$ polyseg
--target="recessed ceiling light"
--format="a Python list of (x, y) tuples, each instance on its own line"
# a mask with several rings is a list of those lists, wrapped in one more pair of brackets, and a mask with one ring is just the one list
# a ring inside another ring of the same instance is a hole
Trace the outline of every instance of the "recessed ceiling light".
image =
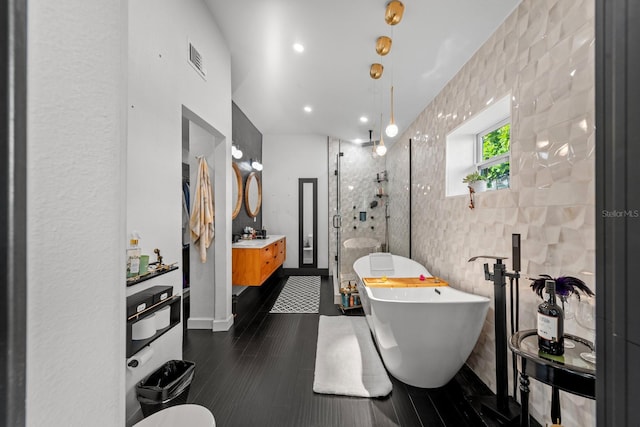
[(363, 139), (357, 138), (353, 141), (355, 142), (353, 143), (362, 144), (363, 141), (361, 140)]
[(308, 113), (312, 112), (312, 108), (309, 106), (305, 106), (304, 109), (304, 111)]
[(304, 51), (304, 47), (303, 45), (299, 43), (295, 43), (293, 46), (293, 48), (296, 52), (301, 53)]
[(365, 123), (366, 123), (368, 122), (368, 118), (364, 116), (360, 117), (360, 122)]

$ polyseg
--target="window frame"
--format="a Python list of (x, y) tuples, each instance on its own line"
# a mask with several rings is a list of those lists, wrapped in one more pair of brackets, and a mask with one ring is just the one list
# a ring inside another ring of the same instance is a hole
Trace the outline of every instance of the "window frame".
[[(510, 128), (509, 145), (509, 150), (505, 153), (495, 156), (485, 160), (482, 159), (483, 153), (483, 140), (484, 136), (501, 128), (508, 124), (511, 124), (511, 117), (508, 116), (477, 134), (476, 133), (475, 156), (475, 167), (477, 172), (479, 173), (484, 169), (507, 162), (511, 163), (511, 130)], [(509, 187), (510, 189), (511, 177), (511, 168), (509, 168)]]

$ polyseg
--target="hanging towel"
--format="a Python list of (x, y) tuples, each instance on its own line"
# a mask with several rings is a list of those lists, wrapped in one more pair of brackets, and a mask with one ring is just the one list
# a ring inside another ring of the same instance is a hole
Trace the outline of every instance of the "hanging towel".
[(195, 195), (191, 212), (190, 223), (191, 236), (194, 244), (199, 244), (200, 257), (202, 263), (206, 263), (206, 250), (210, 245), (214, 237), (214, 215), (213, 194), (210, 181), (208, 165), (204, 157), (200, 157), (199, 162)]

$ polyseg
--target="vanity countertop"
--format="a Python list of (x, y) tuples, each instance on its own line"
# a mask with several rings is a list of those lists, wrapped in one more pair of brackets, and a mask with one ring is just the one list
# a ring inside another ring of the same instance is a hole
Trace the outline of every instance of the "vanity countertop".
[(241, 240), (237, 242), (232, 244), (232, 249), (260, 249), (266, 247), (275, 242), (285, 237), (284, 235), (270, 235), (264, 239), (259, 239)]

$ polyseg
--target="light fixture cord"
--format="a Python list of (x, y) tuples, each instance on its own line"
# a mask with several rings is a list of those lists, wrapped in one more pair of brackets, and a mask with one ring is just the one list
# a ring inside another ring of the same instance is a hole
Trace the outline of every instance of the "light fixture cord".
[[(374, 115), (375, 111), (378, 107), (376, 107), (376, 87), (375, 85), (376, 83), (374, 79), (373, 94), (373, 103)], [(380, 97), (380, 108), (379, 106), (380, 112), (380, 127), (382, 130), (382, 91), (381, 89), (379, 99)], [(384, 70), (384, 56), (379, 54), (378, 55), (380, 58), (380, 62)], [(375, 139), (371, 148), (374, 154), (376, 153), (376, 144)], [(372, 123), (374, 130), (376, 124), (374, 119), (374, 122)], [(380, 142), (377, 143), (380, 145)]]
[(392, 83), (391, 90), (391, 123), (394, 123), (394, 88)]
[[(372, 103), (371, 105), (373, 110), (372, 119), (372, 128), (375, 127), (375, 119), (373, 119), (375, 116), (376, 102), (375, 91), (376, 85), (376, 81), (377, 80), (373, 79), (372, 86)], [(375, 141), (372, 140), (372, 134), (373, 130), (371, 128), (369, 131), (370, 142), (372, 143), (372, 152), (375, 153), (376, 146)]]
[[(395, 53), (392, 52), (391, 55), (391, 119), (390, 123), (395, 123), (394, 120), (394, 109), (393, 105), (394, 101), (394, 60)], [(394, 27), (395, 26), (391, 25), (391, 38), (393, 41), (394, 35)]]
[[(393, 76), (394, 66), (394, 62), (393, 57), (395, 56), (392, 52), (391, 61), (391, 82), (393, 87), (393, 80), (394, 82)], [(392, 41), (394, 37), (393, 33), (394, 28), (395, 27), (391, 26), (391, 37)]]

